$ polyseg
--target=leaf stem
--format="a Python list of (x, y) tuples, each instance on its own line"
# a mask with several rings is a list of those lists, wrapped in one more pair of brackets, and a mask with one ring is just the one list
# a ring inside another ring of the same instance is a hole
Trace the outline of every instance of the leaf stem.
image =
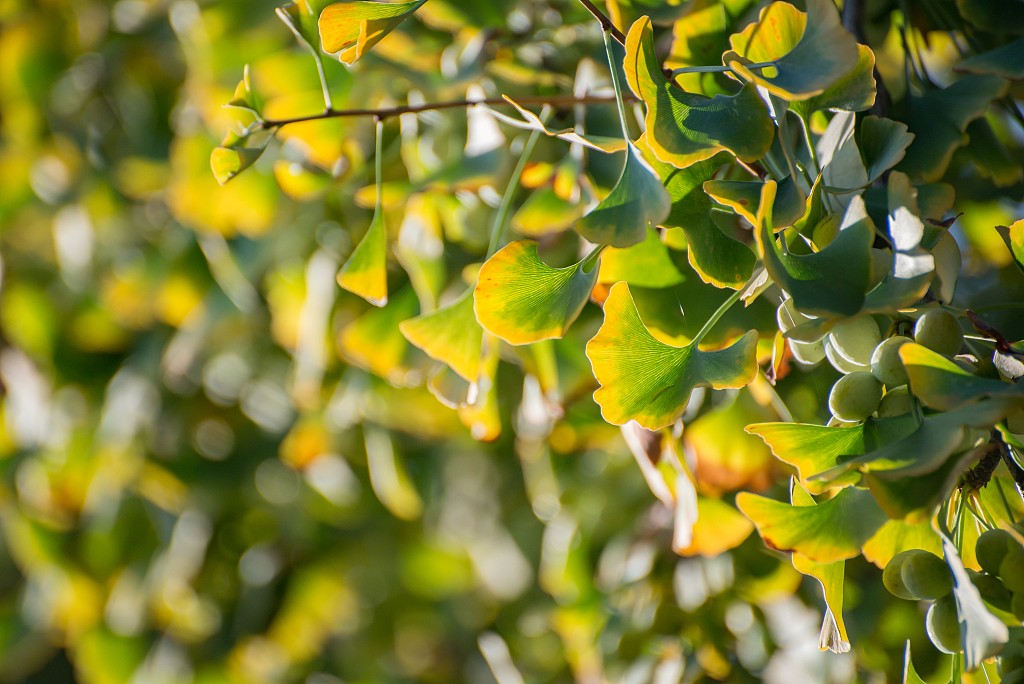
[(714, 326), (722, 317), (742, 296), (743, 289), (738, 289), (731, 294), (718, 308), (694, 337), (692, 343), (697, 345), (707, 335)]
[(810, 158), (813, 165), (813, 170), (816, 177), (821, 174), (821, 168), (813, 141), (809, 125), (803, 116), (798, 116), (802, 126), (803, 136), (804, 137)]
[[(279, 119), (264, 119), (256, 125), (256, 129), (271, 129), (304, 122), (337, 118), (370, 117), (385, 119), (405, 114), (459, 108), (467, 108), (479, 105), (498, 106), (512, 106), (505, 98), (487, 98), (474, 100), (457, 100), (428, 103), (417, 105), (403, 105), (378, 109), (362, 108), (324, 111), (319, 113)], [(516, 98), (516, 102), (521, 105), (547, 105), (553, 108), (592, 104), (605, 104), (617, 101), (614, 95), (555, 95), (553, 96), (525, 96)], [(630, 100), (636, 99), (629, 95)]]
[(382, 209), (382, 190), (383, 186), (382, 173), (383, 127), (383, 119), (377, 118), (375, 121), (375, 180), (376, 192), (375, 211), (374, 218), (378, 217)]
[(589, 0), (580, 0), (580, 2), (599, 22), (604, 33), (609, 35), (622, 45), (625, 46), (625, 36), (622, 31), (616, 27), (608, 16)]
[[(527, 140), (516, 166), (513, 171), (501, 201), (492, 229), (487, 254), (488, 259), (497, 251), (504, 241), (512, 202), (522, 174), (541, 133), (540, 129), (534, 129)], [(551, 106), (545, 106), (540, 113), (539, 117), (542, 123), (546, 123), (552, 111)]]
[[(679, 75), (694, 73), (723, 73), (732, 70), (727, 66), (712, 65), (710, 66), (694, 66), (682, 67), (671, 70), (670, 74), (670, 78), (674, 78)], [(774, 62), (763, 62), (744, 65), (749, 69), (763, 69), (768, 67), (775, 66)]]

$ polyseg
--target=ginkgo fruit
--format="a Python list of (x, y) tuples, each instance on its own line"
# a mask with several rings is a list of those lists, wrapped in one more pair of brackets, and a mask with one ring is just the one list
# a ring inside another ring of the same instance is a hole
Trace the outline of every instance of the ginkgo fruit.
[(908, 378), (904, 364), (898, 353), (899, 348), (912, 341), (908, 338), (903, 336), (894, 336), (886, 339), (879, 343), (872, 352), (870, 360), (871, 372), (878, 380), (888, 387), (892, 388), (907, 384)]
[(930, 640), (937, 649), (948, 654), (954, 654), (962, 651), (960, 640), (960, 629), (955, 601), (952, 595), (948, 595), (934, 602), (930, 607), (926, 615), (926, 630)]
[(841, 420), (848, 421), (857, 421), (867, 419), (877, 408), (882, 398), (882, 386), (870, 372), (864, 371), (856, 371), (841, 378), (834, 384), (829, 397), (829, 407), (832, 413)]
[(941, 558), (927, 551), (921, 550), (914, 550), (915, 552), (908, 556), (901, 568), (901, 576), (908, 591), (922, 599), (935, 600), (947, 595), (953, 590), (953, 580), (949, 568)]
[(861, 316), (845, 321), (833, 327), (828, 336), (830, 342), (838, 353), (846, 360), (859, 365), (869, 365), (874, 351), (881, 341), (881, 336), (877, 325), (871, 316)]
[(955, 316), (942, 309), (934, 309), (927, 312), (918, 319), (914, 328), (914, 338), (917, 343), (945, 356), (951, 357), (960, 352), (963, 342), (963, 335), (962, 330)]

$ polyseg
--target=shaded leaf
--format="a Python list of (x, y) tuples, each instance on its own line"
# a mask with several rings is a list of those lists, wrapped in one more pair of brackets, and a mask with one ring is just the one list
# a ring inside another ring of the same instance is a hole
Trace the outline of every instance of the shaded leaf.
[(350, 2), (340, 2), (325, 7), (321, 13), (318, 21), (321, 44), (324, 51), (331, 54), (337, 53), (341, 62), (350, 65), (354, 63), (424, 3), (426, 0), (396, 3), (383, 3), (358, 0)]
[(501, 435), (501, 416), (499, 411), (498, 390), (496, 381), (500, 352), (500, 343), (496, 337), (485, 333), (484, 338), (483, 351), (477, 374), (469, 389), (465, 403), (461, 401), (458, 410), (459, 417), (475, 440), (488, 442), (496, 440)]
[(626, 247), (642, 242), (646, 236), (648, 227), (662, 222), (668, 217), (671, 207), (671, 198), (656, 173), (642, 157), (638, 149), (630, 143), (620, 177), (610, 193), (592, 210), (577, 222), (576, 229), (587, 240), (596, 244), (606, 244), (615, 247)]
[(971, 56), (962, 60), (954, 66), (954, 70), (980, 74), (992, 74), (1013, 80), (1024, 79), (1024, 37), (989, 51)]
[(1024, 219), (1021, 219), (1009, 226), (996, 226), (997, 231), (1009, 249), (1013, 257), (1014, 262), (1021, 271), (1024, 272)]
[(473, 289), (469, 289), (450, 304), (435, 311), (404, 321), (400, 324), (400, 330), (406, 338), (433, 358), (446, 364), (466, 380), (472, 382), (477, 378), (480, 359), (483, 331), (474, 314), (473, 301)]
[(477, 318), (485, 329), (512, 344), (519, 345), (563, 336), (584, 306), (597, 279), (598, 269), (593, 266), (589, 271), (584, 268), (586, 259), (566, 268), (554, 268), (544, 263), (538, 255), (536, 241), (517, 241), (505, 246), (484, 263), (479, 273), (475, 290), (475, 310)]
[(789, 109), (807, 121), (813, 112), (821, 110), (840, 111), (863, 111), (871, 108), (875, 104), (876, 84), (874, 77), (875, 57), (871, 49), (865, 45), (857, 44), (857, 64), (847, 73), (821, 93), (805, 100), (792, 102)]
[(995, 379), (975, 376), (941, 355), (915, 342), (900, 346), (899, 353), (910, 379), (910, 390), (925, 406), (944, 411), (949, 411), (967, 402), (985, 397), (1014, 399), (1024, 402), (1024, 385), (1005, 383)]
[(745, 86), (734, 96), (717, 95), (712, 98), (686, 92), (670, 84), (664, 75), (654, 49), (650, 18), (643, 17), (633, 24), (627, 36), (625, 70), (630, 87), (645, 103), (647, 140), (653, 153), (664, 162), (683, 168), (708, 158), (726, 149), (745, 161), (753, 161), (764, 155), (770, 148), (774, 133), (774, 127), (766, 108), (753, 86)]
[(911, 650), (909, 639), (906, 643), (904, 658), (904, 667), (902, 680), (902, 684), (927, 684), (918, 674), (915, 670), (911, 656)]
[(891, 519), (907, 519), (912, 522), (924, 521), (933, 514), (935, 507), (948, 498), (952, 490), (957, 484), (964, 469), (968, 463), (977, 460), (978, 454), (971, 450), (967, 450), (946, 460), (940, 467), (925, 475), (913, 474), (905, 474), (901, 469), (893, 470), (879, 470), (866, 473), (863, 478), (875, 500)]
[(749, 392), (741, 391), (733, 400), (704, 413), (687, 425), (683, 438), (695, 458), (695, 476), (705, 492), (729, 491), (741, 489), (766, 490), (774, 480), (772, 454), (762, 440), (744, 432), (744, 426), (773, 417), (772, 412), (755, 401)]
[(992, 2), (988, 0), (956, 0), (957, 7), (962, 17), (976, 26), (984, 30), (1000, 34), (1005, 33), (1024, 34), (1024, 4), (1018, 0), (1011, 0), (1003, 2)]
[[(784, 2), (773, 2), (761, 11), (758, 21), (749, 25), (741, 32), (729, 37), (733, 51), (723, 55), (722, 62), (745, 79), (786, 100), (803, 100), (822, 93), (858, 66), (858, 45), (840, 22), (838, 13), (830, 0), (807, 0), (807, 14)], [(764, 69), (749, 69), (748, 62), (760, 63), (771, 62), (774, 66)]]
[(593, 395), (606, 421), (619, 426), (633, 419), (642, 426), (653, 430), (671, 424), (683, 410), (693, 389), (698, 386), (709, 386), (717, 389), (742, 387), (752, 381), (756, 374), (756, 331), (748, 332), (727, 348), (715, 351), (701, 351), (694, 342), (680, 348), (657, 340), (644, 326), (626, 283), (618, 283), (612, 287), (604, 306), (604, 323), (587, 345), (587, 355), (593, 365), (594, 374), (601, 386)]
[(869, 184), (880, 178), (883, 173), (897, 164), (904, 158), (907, 149), (913, 141), (915, 137), (904, 123), (886, 118), (869, 115), (860, 120), (856, 133), (858, 146), (866, 169)]
[(746, 492), (737, 495), (736, 502), (741, 512), (752, 520), (767, 545), (778, 550), (798, 552), (816, 563), (829, 563), (859, 556), (864, 543), (869, 540), (886, 521), (886, 514), (878, 507), (870, 491), (848, 486), (831, 499), (815, 506), (794, 506)]
[(210, 159), (211, 168), (214, 176), (219, 184), (223, 185), (257, 161), (264, 151), (265, 147), (253, 148), (219, 146), (212, 151)]

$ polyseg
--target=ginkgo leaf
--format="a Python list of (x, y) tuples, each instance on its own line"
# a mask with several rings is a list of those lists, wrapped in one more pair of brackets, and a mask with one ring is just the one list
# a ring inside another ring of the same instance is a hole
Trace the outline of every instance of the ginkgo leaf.
[(909, 343), (900, 347), (899, 352), (910, 380), (910, 390), (925, 406), (943, 411), (949, 411), (968, 402), (986, 397), (1015, 399), (1024, 402), (1024, 385), (1005, 383), (995, 379), (973, 375), (943, 356), (919, 344)]
[(856, 134), (857, 144), (865, 166), (869, 183), (881, 177), (883, 173), (897, 164), (904, 158), (907, 149), (913, 141), (915, 137), (904, 123), (886, 118), (869, 115), (858, 122)]
[(661, 179), (672, 200), (671, 212), (663, 225), (680, 228), (686, 237), (688, 261), (703, 281), (719, 287), (740, 288), (747, 282), (753, 270), (755, 256), (749, 247), (724, 233), (712, 219), (712, 201), (702, 188), (704, 182), (711, 179), (728, 157), (725, 153), (681, 169), (661, 161), (646, 147), (646, 134), (638, 142), (638, 146)]
[(397, 293), (390, 306), (379, 309), (370, 309), (349, 323), (340, 333), (338, 344), (341, 355), (348, 363), (374, 373), (397, 386), (415, 384), (421, 376), (422, 366), (418, 361), (427, 362), (420, 352), (411, 346), (401, 333), (399, 327), (401, 322), (418, 314), (418, 299), (411, 287), (406, 287)]
[(954, 70), (980, 74), (992, 74), (1013, 80), (1019, 80), (1024, 79), (1024, 37), (1020, 39), (986, 52), (973, 55), (962, 60), (954, 66)]
[(958, 81), (944, 89), (932, 90), (921, 96), (911, 96), (906, 120), (910, 130), (916, 137), (898, 168), (912, 177), (918, 177), (926, 181), (933, 181), (942, 177), (949, 165), (955, 150), (967, 142), (966, 128), (970, 122), (984, 115), (992, 101), (1004, 95), (1009, 82), (995, 75), (979, 75)]
[(406, 338), (433, 358), (446, 364), (467, 381), (473, 382), (477, 377), (480, 360), (483, 331), (475, 316), (473, 308), (473, 289), (469, 289), (450, 304), (431, 312), (403, 321), (399, 328)]
[(521, 234), (531, 237), (549, 235), (567, 230), (579, 219), (582, 213), (582, 207), (579, 203), (566, 200), (559, 196), (553, 187), (549, 186), (532, 192), (511, 218), (511, 226)]
[(767, 181), (764, 185), (755, 230), (755, 238), (766, 267), (773, 280), (789, 293), (800, 311), (819, 316), (849, 316), (859, 312), (863, 304), (871, 270), (871, 248), (875, 233), (859, 195), (853, 199), (836, 238), (821, 251), (810, 254), (794, 254), (788, 250), (785, 240), (778, 246), (772, 232), (771, 210), (777, 188), (774, 181)]
[[(749, 25), (741, 32), (729, 38), (734, 52), (726, 52), (722, 62), (745, 79), (786, 100), (804, 100), (823, 92), (858, 66), (858, 44), (840, 22), (838, 13), (830, 0), (808, 0), (806, 14), (783, 2), (773, 2), (762, 11), (758, 21)], [(751, 62), (758, 63), (772, 62), (772, 66), (766, 69), (751, 69), (746, 65)]]
[(615, 247), (627, 247), (644, 241), (648, 227), (658, 225), (669, 216), (672, 200), (656, 173), (643, 158), (635, 146), (629, 144), (621, 175), (609, 194), (593, 209), (577, 222), (576, 229), (587, 240), (596, 244), (606, 244)]
[(727, 348), (714, 351), (701, 351), (694, 342), (680, 348), (661, 342), (652, 335), (643, 324), (626, 283), (618, 283), (612, 287), (604, 306), (604, 323), (587, 345), (587, 354), (601, 387), (593, 394), (606, 421), (620, 426), (632, 420), (651, 430), (669, 425), (681, 414), (693, 389), (698, 386), (709, 386), (716, 389), (741, 387), (750, 383), (756, 375), (756, 331), (749, 331)]
[[(727, 41), (727, 32), (730, 21), (729, 10), (717, 0), (695, 0), (685, 4), (687, 13), (673, 24), (673, 40), (670, 52), (665, 61), (665, 68), (670, 69), (710, 65), (717, 62)], [(714, 73), (678, 73), (674, 79), (684, 90), (711, 95), (726, 92), (717, 81)]]
[(257, 161), (264, 151), (264, 147), (255, 148), (218, 146), (211, 153), (210, 161), (211, 169), (215, 178), (220, 185), (225, 184)]
[(1021, 219), (1009, 226), (996, 226), (997, 231), (1009, 249), (1013, 258), (1014, 262), (1019, 269), (1024, 273), (1024, 219)]
[[(673, 552), (683, 556), (694, 556), (715, 557), (740, 545), (753, 531), (754, 525), (733, 507), (720, 499), (697, 494), (696, 499), (696, 520), (692, 522), (686, 545), (679, 544), (677, 539), (673, 539)], [(681, 524), (677, 515), (676, 528)]]
[[(763, 182), (757, 181), (710, 180), (703, 184), (704, 191), (717, 202), (731, 208), (753, 225), (757, 223), (756, 215), (759, 206)], [(772, 213), (774, 228), (780, 228), (790, 226), (804, 214), (806, 198), (798, 186), (790, 177), (785, 177), (778, 185)]]
[(276, 15), (291, 29), (298, 39), (314, 50), (318, 49), (320, 41), (318, 23), (318, 18), (323, 9), (332, 4), (331, 0), (299, 0), (295, 2), (290, 2), (276, 9)]
[(485, 333), (484, 337), (483, 352), (476, 377), (470, 385), (467, 400), (458, 407), (459, 418), (469, 430), (475, 440), (488, 442), (496, 440), (501, 435), (501, 417), (499, 411), (496, 377), (500, 358), (500, 344), (497, 338)]
[(646, 239), (641, 243), (625, 248), (607, 248), (602, 251), (598, 276), (598, 283), (611, 284), (622, 280), (636, 287), (665, 288), (684, 282), (685, 278), (675, 265), (669, 253), (669, 248), (660, 239), (656, 230), (648, 229)]
[(848, 486), (830, 499), (815, 506), (795, 506), (747, 492), (741, 492), (736, 499), (737, 507), (754, 523), (763, 539), (769, 547), (784, 551), (794, 551), (817, 563), (830, 563), (859, 556), (864, 543), (869, 540), (886, 521), (886, 516), (869, 491)]
[(876, 82), (874, 78), (875, 56), (868, 46), (857, 44), (857, 64), (847, 73), (819, 94), (805, 100), (790, 102), (790, 110), (805, 120), (809, 120), (811, 113), (822, 110), (859, 112), (869, 109), (874, 105), (876, 96)]
[(825, 484), (808, 479), (813, 475), (827, 470), (839, 464), (841, 456), (864, 453), (865, 448), (864, 424), (846, 428), (797, 423), (756, 423), (746, 426), (746, 431), (763, 439), (777, 459), (796, 467), (800, 482), (815, 494), (821, 494), (826, 488), (839, 484), (851, 484), (859, 478), (854, 474), (841, 481)]
[(774, 478), (774, 463), (771, 453), (762, 440), (744, 432), (744, 425), (771, 418), (773, 414), (771, 410), (759, 404), (748, 391), (740, 391), (733, 400), (713, 408), (688, 423), (683, 438), (694, 461), (694, 472), (705, 493), (746, 489), (761, 490), (770, 486)]
[(415, 0), (410, 2), (386, 3), (357, 0), (350, 2), (340, 2), (326, 6), (320, 14), (318, 23), (322, 49), (331, 54), (337, 53), (341, 62), (351, 65), (366, 53), (405, 19), (419, 8), (427, 0)]
[(911, 651), (910, 640), (907, 640), (905, 649), (904, 660), (904, 667), (902, 680), (902, 684), (928, 684), (919, 675), (914, 667), (911, 655)]
[(922, 549), (941, 556), (942, 551), (939, 537), (928, 520), (912, 523), (902, 520), (889, 519), (863, 547), (863, 557), (880, 569), (884, 569), (891, 559), (901, 552), (910, 549)]
[(745, 86), (734, 96), (717, 95), (711, 98), (687, 92), (669, 83), (662, 70), (654, 48), (652, 27), (649, 17), (642, 17), (630, 27), (626, 42), (625, 74), (630, 87), (646, 104), (646, 134), (651, 150), (662, 161), (683, 168), (711, 157), (725, 149), (745, 161), (754, 161), (767, 153), (771, 146), (775, 130), (766, 107), (753, 86)]
[(339, 285), (345, 289), (358, 295), (375, 306), (382, 307), (386, 305), (388, 300), (387, 277), (387, 231), (382, 211), (376, 211), (368, 229), (339, 272), (337, 278)]
[(1006, 625), (988, 611), (978, 590), (970, 579), (954, 543), (944, 533), (940, 533), (944, 557), (954, 579), (953, 594), (956, 604), (966, 671), (974, 671), (982, 665), (982, 661), (998, 653), (1009, 640), (1009, 632)]
[(503, 96), (520, 114), (524, 119), (516, 119), (491, 108), (487, 108), (488, 112), (498, 120), (508, 125), (525, 130), (536, 130), (548, 136), (557, 138), (570, 143), (577, 143), (593, 150), (606, 153), (613, 153), (627, 149), (627, 141), (623, 138), (582, 134), (573, 128), (555, 129), (548, 126), (542, 121), (538, 115), (515, 102), (511, 97)]
[(598, 275), (598, 267), (585, 268), (586, 259), (566, 268), (554, 268), (542, 262), (537, 251), (538, 243), (531, 241), (517, 241), (505, 246), (484, 263), (479, 273), (475, 290), (475, 312), (480, 324), (487, 330), (510, 344), (519, 345), (563, 336), (587, 302)]
[[(794, 567), (802, 574), (813, 577), (821, 584), (827, 608), (819, 640), (819, 649), (841, 653), (848, 652), (851, 646), (842, 613), (844, 596), (845, 560), (827, 563), (817, 563), (799, 553), (793, 553), (792, 560)], [(817, 505), (813, 497), (798, 484), (794, 482), (791, 488), (791, 501), (794, 506), (812, 506)]]

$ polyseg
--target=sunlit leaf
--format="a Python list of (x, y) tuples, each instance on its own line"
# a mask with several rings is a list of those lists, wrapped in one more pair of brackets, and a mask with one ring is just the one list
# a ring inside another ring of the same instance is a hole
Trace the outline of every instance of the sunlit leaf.
[(339, 272), (337, 278), (339, 285), (345, 289), (358, 295), (375, 306), (382, 307), (388, 303), (387, 274), (387, 233), (383, 212), (378, 210), (374, 214), (368, 229)]
[(656, 429), (671, 424), (683, 410), (691, 392), (696, 386), (709, 386), (717, 389), (743, 387), (756, 376), (756, 331), (750, 331), (726, 349), (714, 351), (702, 351), (694, 344), (678, 347), (659, 342), (643, 325), (626, 283), (618, 283), (613, 286), (604, 306), (604, 323), (587, 345), (587, 354), (593, 366), (594, 374), (601, 386), (594, 395), (605, 419), (612, 424), (621, 425), (633, 419), (647, 429)]
[(815, 506), (795, 506), (746, 492), (737, 495), (736, 503), (741, 512), (752, 520), (767, 545), (778, 550), (797, 552), (817, 563), (830, 563), (859, 556), (864, 543), (869, 540), (886, 521), (886, 515), (878, 506), (870, 492), (854, 487), (847, 487), (830, 499)]
[(814, 494), (821, 494), (829, 485), (854, 483), (858, 477), (854, 475), (827, 485), (808, 479), (813, 475), (829, 469), (838, 464), (841, 456), (864, 453), (865, 446), (864, 424), (846, 428), (797, 423), (757, 423), (746, 426), (746, 431), (763, 439), (777, 459), (796, 467), (800, 483)]
[(630, 87), (646, 104), (646, 131), (648, 143), (655, 155), (664, 162), (682, 168), (711, 157), (726, 149), (745, 161), (757, 160), (769, 150), (774, 134), (774, 128), (766, 108), (753, 86), (745, 86), (734, 96), (717, 95), (712, 98), (686, 92), (670, 84), (664, 75), (654, 49), (653, 32), (649, 18), (641, 18), (630, 28), (626, 43), (625, 73)]
[(1015, 399), (1024, 402), (1024, 385), (1005, 383), (995, 379), (973, 375), (943, 356), (919, 344), (910, 343), (902, 346), (899, 351), (910, 379), (910, 390), (926, 406), (944, 411), (949, 411), (967, 402), (986, 397)]
[(773, 480), (771, 452), (762, 440), (743, 431), (746, 425), (771, 418), (772, 412), (755, 401), (747, 391), (741, 391), (733, 401), (710, 410), (688, 424), (682, 437), (696, 459), (695, 475), (706, 493), (741, 489), (766, 490)]
[(609, 194), (577, 223), (576, 230), (589, 241), (596, 244), (606, 244), (615, 247), (627, 247), (642, 242), (646, 236), (648, 227), (658, 225), (668, 217), (671, 207), (671, 198), (656, 173), (643, 158), (635, 146), (631, 144), (628, 148), (621, 175)]
[(683, 556), (696, 556), (715, 557), (740, 545), (750, 534), (754, 528), (753, 524), (733, 507), (719, 499), (707, 496), (697, 495), (696, 504), (697, 517), (692, 526), (688, 545), (682, 546), (674, 541), (673, 550)]
[(676, 267), (669, 253), (669, 249), (660, 239), (656, 230), (648, 229), (646, 238), (643, 242), (627, 248), (606, 248), (601, 255), (598, 282), (608, 284), (624, 281), (634, 286), (653, 288), (664, 288), (681, 283), (686, 279)]
[[(773, 94), (787, 100), (802, 100), (820, 94), (858, 66), (858, 45), (840, 22), (838, 13), (830, 0), (808, 0), (806, 14), (783, 2), (774, 2), (762, 11), (757, 22), (749, 25), (741, 32), (729, 37), (734, 52), (723, 55), (723, 62), (749, 82), (765, 88)], [(766, 69), (749, 69), (746, 64), (751, 63), (772, 62), (773, 66)]]
[(1014, 262), (1021, 271), (1024, 272), (1024, 219), (1021, 219), (1009, 226), (996, 226), (996, 229), (1009, 249), (1013, 257)]
[(582, 215), (583, 207), (577, 202), (570, 202), (559, 196), (553, 188), (549, 186), (532, 192), (511, 218), (511, 226), (520, 233), (529, 237), (538, 237), (561, 232), (570, 228)]
[[(727, 33), (730, 17), (726, 6), (716, 0), (695, 0), (685, 4), (686, 13), (673, 23), (673, 40), (670, 52), (665, 61), (665, 67), (669, 69), (709, 65), (717, 63), (727, 42)], [(676, 76), (675, 81), (686, 91), (712, 95), (725, 92), (721, 85), (717, 84), (714, 73), (684, 73)]]
[(325, 7), (319, 17), (319, 30), (322, 48), (326, 52), (332, 54), (337, 53), (342, 62), (350, 65), (364, 55), (378, 42), (423, 4), (427, 0), (419, 0), (397, 3), (381, 3), (358, 0), (351, 2), (340, 2)]
[(901, 684), (927, 684), (917, 673), (912, 661), (911, 652), (910, 641), (907, 639), (904, 656), (904, 669)]
[[(752, 225), (756, 225), (757, 220), (756, 215), (759, 206), (763, 182), (757, 181), (740, 181), (710, 180), (703, 184), (704, 191), (717, 202), (731, 208)], [(772, 215), (775, 228), (789, 227), (804, 214), (806, 198), (796, 183), (788, 176), (778, 184)]]
[(446, 364), (466, 380), (472, 382), (477, 378), (481, 352), (483, 331), (473, 311), (473, 290), (469, 289), (457, 299), (435, 311), (404, 321), (400, 325), (401, 332), (408, 340), (433, 358)]
[(911, 176), (933, 181), (943, 176), (956, 149), (967, 142), (966, 128), (970, 122), (984, 115), (993, 100), (1005, 95), (1008, 85), (1007, 81), (997, 76), (989, 75), (980, 75), (958, 81), (943, 89), (932, 90), (920, 96), (911, 96), (906, 120), (910, 130), (916, 137), (898, 168)]
[(553, 268), (542, 261), (537, 252), (538, 243), (530, 241), (518, 241), (509, 244), (487, 260), (479, 272), (475, 293), (475, 309), (477, 318), (485, 329), (512, 344), (523, 344), (563, 336), (585, 305), (597, 279), (598, 269), (591, 263), (588, 271), (585, 267), (586, 259), (566, 268)]
[(902, 551), (912, 549), (922, 549), (941, 556), (941, 542), (930, 521), (926, 520), (915, 523), (890, 519), (878, 531), (863, 547), (863, 557), (880, 569), (884, 568), (892, 558)]
[(815, 112), (820, 110), (841, 111), (863, 111), (871, 108), (875, 102), (876, 92), (876, 83), (874, 78), (875, 56), (868, 46), (857, 44), (857, 65), (821, 93), (805, 100), (790, 102), (790, 110), (806, 120)]
[(339, 339), (339, 351), (348, 362), (372, 372), (396, 385), (414, 384), (420, 380), (421, 370), (416, 362), (408, 356), (410, 351), (419, 354), (417, 350), (411, 347), (400, 331), (400, 323), (418, 314), (418, 300), (411, 287), (406, 287), (396, 294), (389, 306), (382, 308), (369, 310), (348, 324), (341, 332)]
[(258, 160), (266, 147), (256, 147), (252, 148), (240, 146), (219, 146), (211, 152), (210, 163), (213, 174), (218, 183), (223, 185), (252, 165)]

